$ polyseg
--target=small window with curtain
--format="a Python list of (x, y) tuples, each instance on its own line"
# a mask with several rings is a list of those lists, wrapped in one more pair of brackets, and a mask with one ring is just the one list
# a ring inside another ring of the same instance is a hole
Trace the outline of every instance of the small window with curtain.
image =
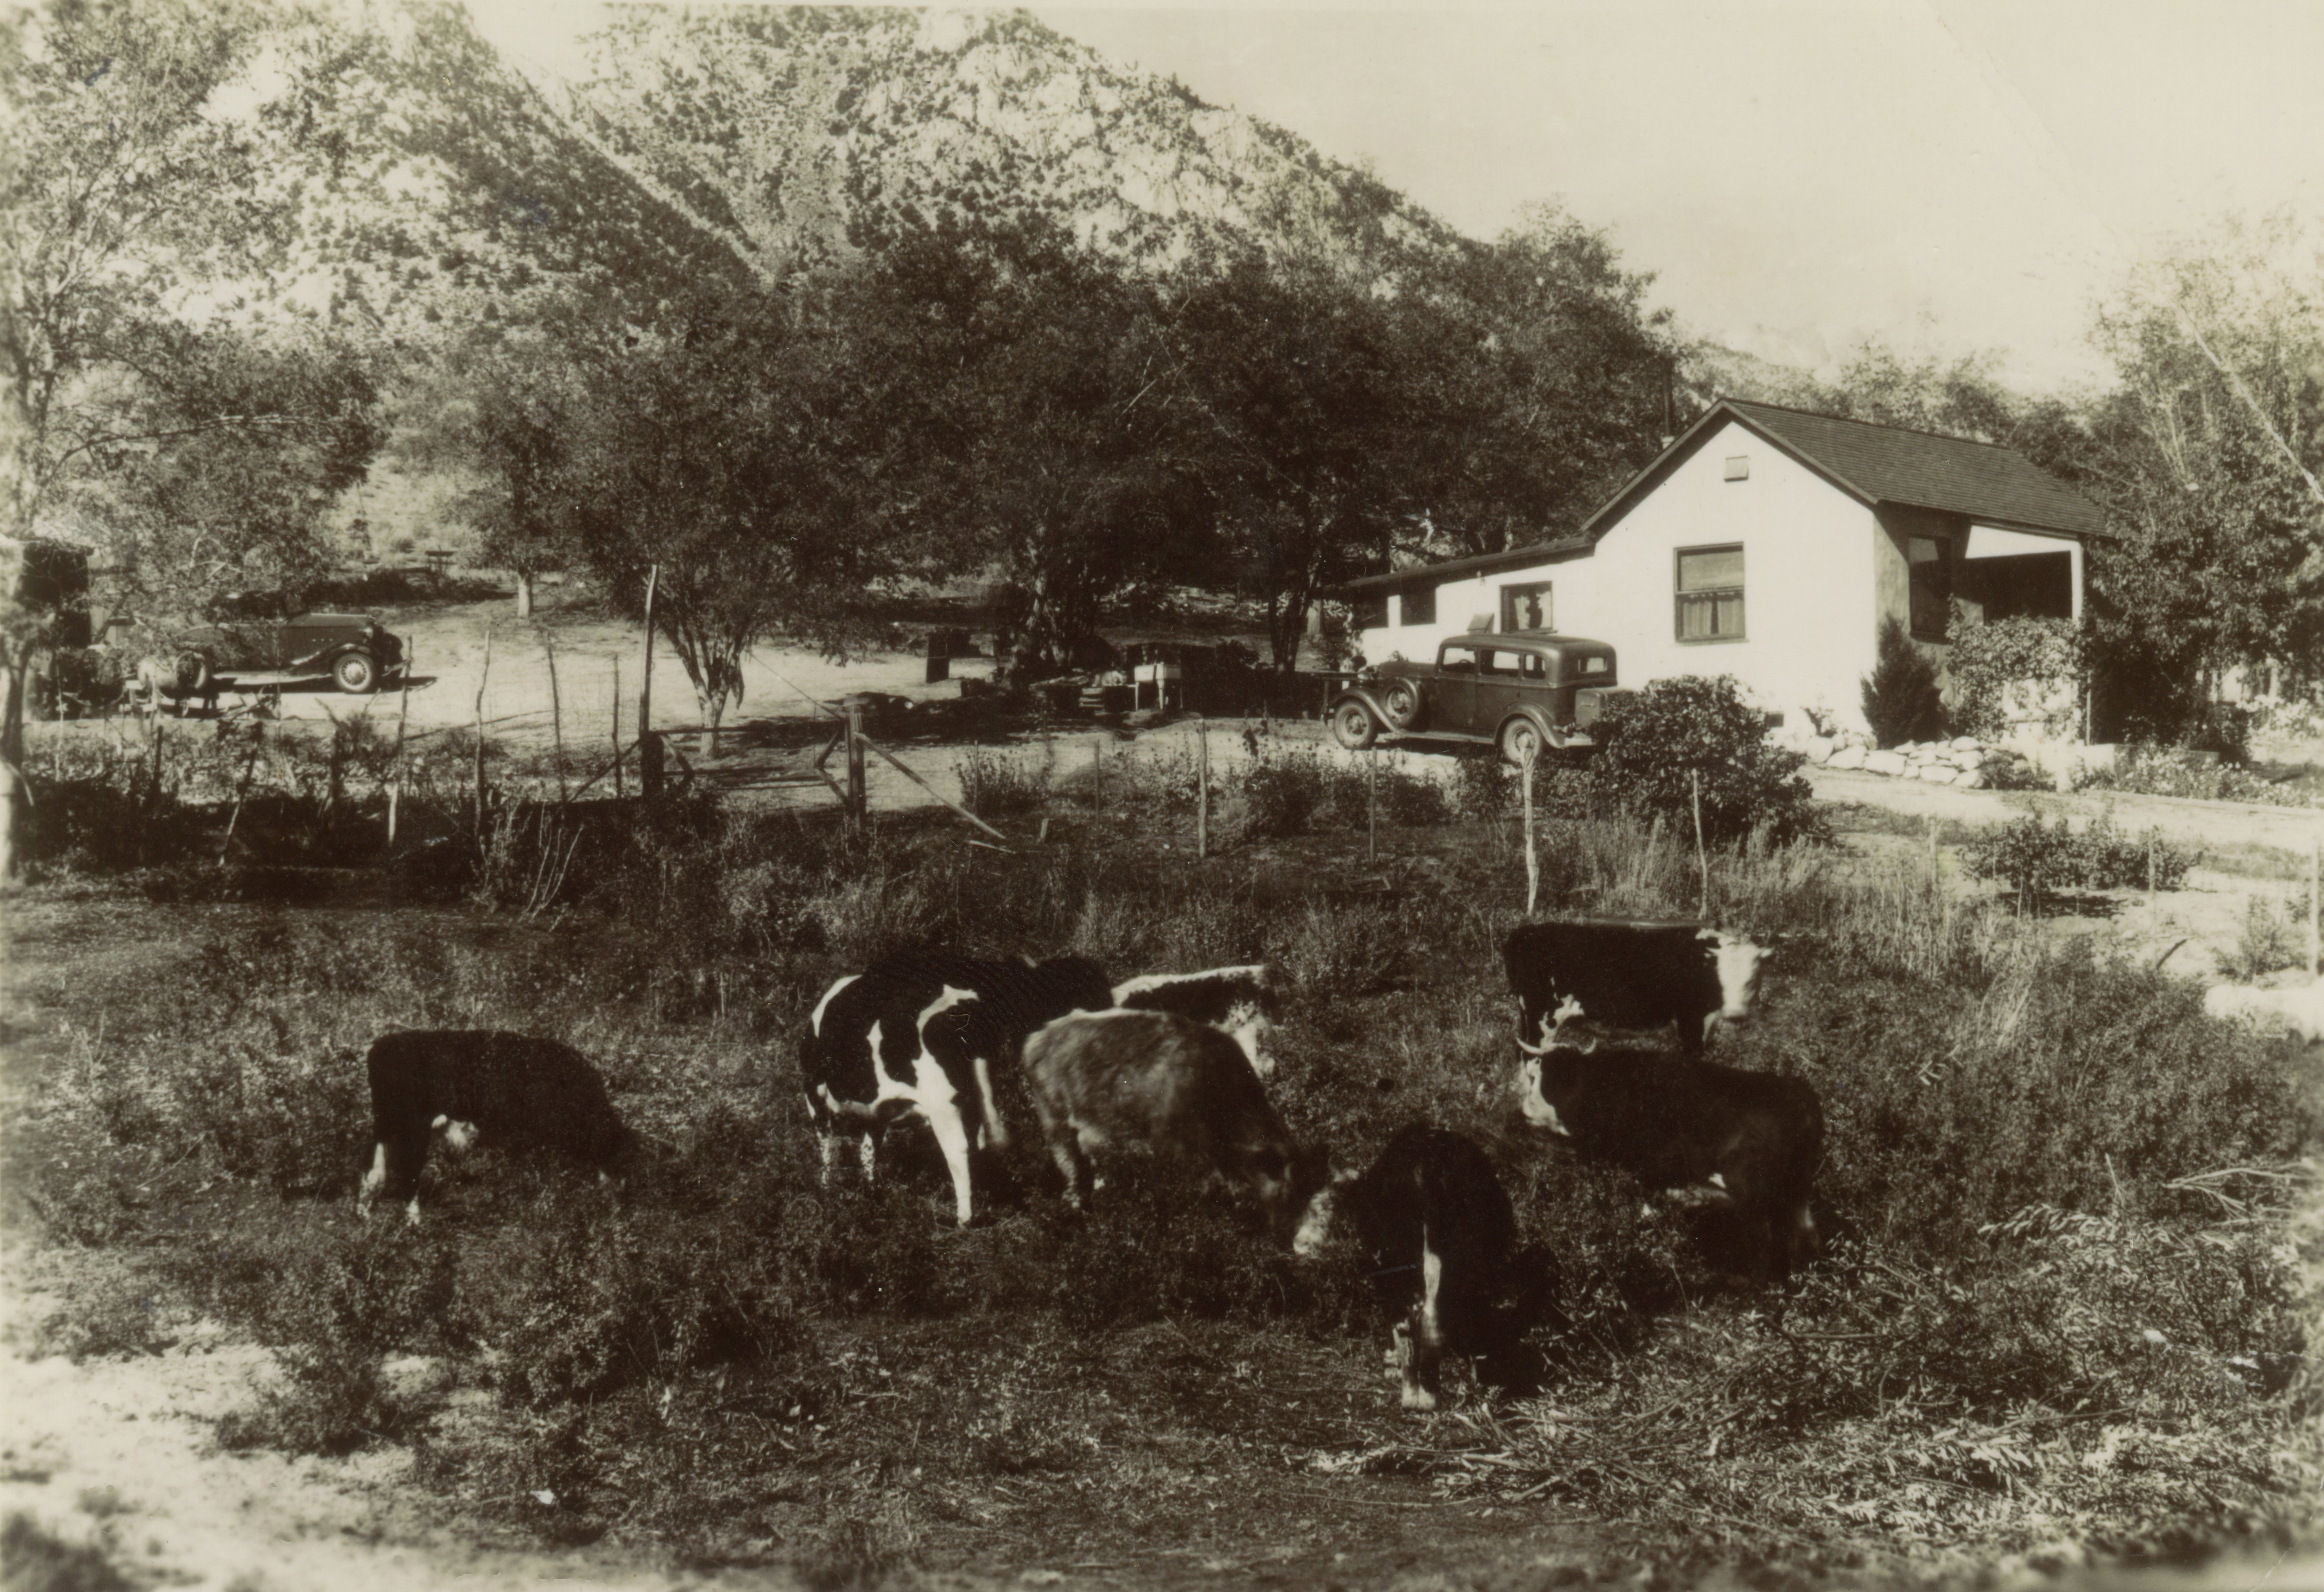
[(1906, 538), (1910, 577), (1910, 630), (1915, 638), (1942, 641), (1947, 636), (1950, 606), (1952, 594), (1950, 542), (1943, 538), (1914, 536)]
[(1407, 589), (1400, 595), (1399, 623), (1403, 626), (1430, 625), (1435, 623), (1437, 593), (1434, 586)]
[(1554, 630), (1553, 582), (1540, 582), (1504, 586), (1500, 592), (1501, 628), (1505, 630)]
[(1744, 552), (1741, 544), (1680, 550), (1676, 554), (1676, 638), (1682, 641), (1737, 640), (1744, 638)]

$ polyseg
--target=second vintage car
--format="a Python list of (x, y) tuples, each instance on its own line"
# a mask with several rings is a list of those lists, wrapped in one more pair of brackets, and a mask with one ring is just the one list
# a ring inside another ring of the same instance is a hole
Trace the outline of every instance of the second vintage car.
[(1584, 751), (1595, 745), (1588, 732), (1618, 683), (1614, 648), (1604, 642), (1538, 630), (1472, 632), (1443, 640), (1433, 663), (1397, 659), (1365, 670), (1332, 701), (1328, 718), (1335, 741), (1351, 750), (1366, 749), (1385, 734), (1494, 744), (1509, 762), (1520, 764), (1547, 751)]

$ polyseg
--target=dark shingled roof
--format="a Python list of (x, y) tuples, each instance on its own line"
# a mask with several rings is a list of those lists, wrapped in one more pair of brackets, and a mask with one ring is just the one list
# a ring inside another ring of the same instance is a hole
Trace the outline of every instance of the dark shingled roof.
[(2108, 537), (2102, 511), (2077, 490), (2007, 447), (1744, 400), (1722, 399), (1695, 421), (1682, 437), (1587, 520), (1581, 530), (1593, 538), (1602, 534), (1727, 418), (1738, 421), (1868, 505), (1887, 503), (1958, 514), (1981, 521), (2083, 537)]
[(2107, 535), (2101, 510), (2070, 485), (2003, 446), (1739, 400), (1726, 400), (1723, 405), (1865, 499), (1949, 512), (1985, 520), (2087, 536)]

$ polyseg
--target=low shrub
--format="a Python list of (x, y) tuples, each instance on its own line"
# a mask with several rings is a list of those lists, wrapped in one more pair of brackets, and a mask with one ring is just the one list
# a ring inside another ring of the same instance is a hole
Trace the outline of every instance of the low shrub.
[(2296, 781), (2275, 782), (2263, 778), (2243, 763), (2215, 752), (2181, 747), (2138, 744), (2126, 748), (2113, 767), (2088, 768), (2078, 779), (2078, 788), (2209, 800), (2237, 801), (2265, 805), (2301, 806), (2314, 805), (2315, 797)]
[(1746, 701), (1733, 677), (1684, 676), (1654, 682), (1635, 695), (1619, 699), (1592, 730), (1600, 745), (1587, 768), (1588, 781), (1600, 799), (1691, 835), (1698, 804), (1704, 839), (1712, 843), (1734, 842), (1757, 831), (1776, 845), (1826, 839), (1829, 833), (1802, 770), (1805, 756), (1768, 743), (1764, 713)]
[(2198, 854), (2164, 840), (2157, 828), (2135, 837), (2116, 826), (2109, 809), (2076, 834), (2063, 815), (2048, 824), (2037, 813), (1979, 832), (1962, 849), (1963, 864), (1974, 877), (2003, 880), (2023, 902), (2066, 889), (2181, 888)]
[(961, 786), (963, 806), (990, 822), (1042, 812), (1050, 797), (1056, 759), (1054, 746), (1047, 746), (1040, 758), (1019, 751), (1004, 751), (981, 747), (968, 749), (954, 765)]
[(1944, 713), (1937, 682), (1937, 667), (1914, 644), (1900, 620), (1892, 614), (1884, 620), (1877, 638), (1875, 669), (1860, 684), (1862, 711), (1877, 744), (1883, 748), (1937, 739), (1944, 734)]
[[(1951, 690), (1951, 727), (1954, 732), (1989, 741), (2000, 739), (2010, 728), (2003, 712), (2005, 692), (2016, 682), (2082, 682), (2085, 670), (2078, 632), (2070, 621), (2015, 617), (1989, 621), (1975, 618), (1957, 599), (1952, 605), (1947, 667)], [(2044, 726), (2046, 733), (2060, 734), (2072, 728), (2070, 723), (2055, 722)]]
[(2305, 889), (2290, 912), (2284, 903), (2270, 897), (2255, 895), (2246, 900), (2245, 917), (2235, 945), (2218, 958), (2219, 971), (2233, 980), (2249, 982), (2282, 969), (2300, 965), (2307, 955), (2305, 925), (2308, 914)]

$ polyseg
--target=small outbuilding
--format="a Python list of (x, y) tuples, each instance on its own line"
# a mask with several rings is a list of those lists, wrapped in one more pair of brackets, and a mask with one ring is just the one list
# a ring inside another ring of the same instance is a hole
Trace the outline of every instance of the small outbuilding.
[(1552, 630), (1612, 642), (1625, 686), (1684, 675), (1733, 675), (1769, 710), (1802, 725), (1810, 709), (1860, 729), (1859, 680), (1872, 670), (1882, 621), (1894, 615), (1941, 667), (1955, 599), (1978, 618), (2081, 616), (2087, 542), (2108, 535), (2099, 507), (2008, 447), (1737, 400), (1721, 400), (1565, 539), (1363, 577), (1344, 589), (1358, 604), (1361, 647), (1368, 659), (1432, 657), (1440, 640), (1474, 628)]

